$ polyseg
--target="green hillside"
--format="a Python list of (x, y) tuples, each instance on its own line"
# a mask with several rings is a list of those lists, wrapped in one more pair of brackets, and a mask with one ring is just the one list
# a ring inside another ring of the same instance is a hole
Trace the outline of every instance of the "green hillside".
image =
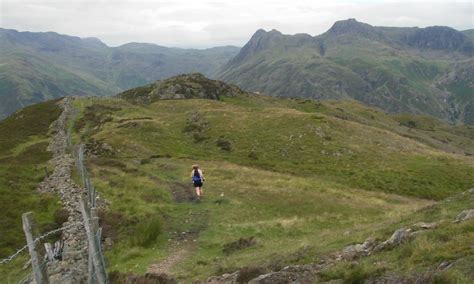
[(217, 73), (217, 78), (236, 84), (246, 89), (265, 93), (273, 96), (314, 98), (319, 99), (355, 99), (366, 104), (379, 107), (392, 113), (426, 114), (453, 122), (461, 122), (472, 124), (474, 98), (472, 61), (473, 41), (469, 36), (448, 27), (406, 28), (376, 27), (350, 19), (337, 22), (325, 33), (315, 37), (305, 34), (285, 35), (275, 30), (267, 32), (263, 30), (258, 30), (236, 56)]
[[(35, 190), (45, 176), (45, 169), (52, 170), (48, 162), (52, 155), (46, 151), (48, 144), (50, 124), (56, 120), (62, 111), (56, 104), (56, 99), (46, 102), (27, 107), (0, 122), (0, 130), (2, 134), (0, 138), (0, 202), (2, 210), (0, 221), (0, 259), (10, 255), (25, 244), (25, 239), (22, 228), (21, 214), (30, 211), (34, 212), (38, 232), (48, 231), (59, 226), (63, 221), (56, 218), (60, 209), (57, 196), (43, 193), (41, 194)], [(27, 259), (26, 255), (22, 254), (11, 263), (0, 264), (0, 274), (6, 276), (0, 282), (6, 281), (20, 271)]]
[(0, 119), (13, 111), (35, 103), (69, 95), (83, 96), (112, 94), (120, 91), (120, 89), (104, 82), (91, 75), (85, 73), (81, 73), (58, 64), (53, 64), (44, 58), (25, 53), (13, 53), (5, 55), (0, 54), (0, 102)]
[[(393, 250), (380, 252), (357, 262), (340, 262), (320, 273), (321, 280), (344, 279), (348, 281), (388, 275), (402, 276), (430, 271), (445, 260), (457, 261), (451, 269), (438, 275), (442, 281), (473, 280), (473, 267), (469, 267), (473, 220), (454, 225), (449, 221), (473, 203), (462, 193), (474, 185), (473, 169), (474, 129), (470, 126), (452, 126), (431, 117), (387, 114), (379, 109), (367, 107), (355, 101), (326, 101), (274, 98), (246, 92), (237, 87), (210, 80), (198, 74), (170, 78), (125, 92), (114, 98), (79, 98), (72, 101), (79, 114), (70, 122), (73, 127), (72, 141), (86, 143), (87, 165), (94, 185), (108, 208), (99, 213), (108, 268), (112, 280), (118, 281), (128, 274), (142, 275), (148, 272), (163, 273), (185, 283), (250, 267), (248, 271), (276, 271), (290, 264), (318, 263), (320, 259), (351, 244), (359, 243), (369, 237), (384, 239), (397, 229), (415, 222), (441, 221), (438, 227)], [(2, 127), (22, 129), (29, 121), (15, 119), (29, 113), (56, 116), (55, 112), (39, 109), (54, 106), (54, 101), (25, 109), (2, 122)], [(206, 177), (203, 200), (196, 202), (188, 174), (193, 163), (200, 163)], [(27, 139), (9, 140), (9, 157), (23, 149)], [(20, 206), (9, 218), (13, 221), (22, 213)], [(9, 266), (5, 273), (15, 276), (14, 266)], [(35, 139), (44, 140), (46, 134), (33, 134)], [(370, 265), (375, 261), (384, 263), (375, 269)], [(13, 247), (7, 243), (3, 248), (6, 254)], [(52, 217), (53, 206), (43, 213)], [(13, 226), (8, 232), (22, 234)]]
[[(416, 210), (464, 191), (473, 185), (473, 159), (464, 154), (473, 152), (472, 127), (453, 127), (432, 118), (388, 115), (381, 111), (363, 106), (354, 101), (335, 101), (321, 102), (298, 99), (276, 99), (249, 93), (230, 93), (217, 99), (166, 99), (161, 96), (161, 89), (150, 86), (128, 91), (130, 102), (119, 99), (100, 100), (90, 99), (75, 100), (75, 106), (82, 111), (76, 123), (75, 140), (86, 141), (91, 153), (88, 166), (92, 173), (95, 186), (109, 205), (108, 211), (103, 213), (103, 226), (109, 229), (104, 236), (114, 243), (106, 253), (110, 271), (131, 272), (141, 274), (159, 267), (159, 263), (172, 263), (166, 272), (185, 282), (227, 272), (232, 272), (244, 266), (260, 266), (275, 269), (293, 263), (306, 263), (370, 236), (381, 237), (401, 223), (416, 217)], [(195, 204), (189, 182), (190, 165), (199, 162), (208, 178), (204, 188), (205, 197), (201, 203)], [(197, 78), (190, 76), (184, 84), (183, 77), (167, 79), (164, 83), (179, 87), (185, 84), (192, 85)], [(140, 102), (139, 96), (157, 98)], [(449, 247), (440, 247), (450, 256)], [(461, 246), (469, 245), (465, 237)]]
[(208, 75), (212, 74), (238, 52), (239, 48), (231, 46), (218, 47), (200, 50), (191, 49), (168, 48), (153, 44), (137, 43), (131, 43), (117, 47), (108, 47), (98, 39), (92, 38), (81, 38), (58, 34), (53, 32), (41, 33), (22, 32), (0, 28), (0, 107), (0, 120), (21, 107), (35, 103), (64, 96), (97, 96), (112, 95), (124, 90), (146, 84), (158, 79), (182, 73), (193, 72), (200, 72)]

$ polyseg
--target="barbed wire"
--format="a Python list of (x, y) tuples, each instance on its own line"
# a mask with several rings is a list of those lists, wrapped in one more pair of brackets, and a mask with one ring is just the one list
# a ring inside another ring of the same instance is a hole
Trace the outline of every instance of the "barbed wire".
[[(34, 244), (43, 239), (51, 235), (66, 229), (79, 225), (83, 225), (83, 222), (76, 222), (69, 225), (50, 231), (40, 236), (33, 240), (33, 244)], [(16, 252), (10, 256), (0, 260), (0, 264), (3, 264), (11, 261), (23, 251), (29, 247), (27, 246), (31, 244), (27, 244), (21, 248)]]
[(20, 280), (17, 282), (20, 284), (26, 283), (26, 280), (30, 277), (32, 276), (32, 272), (29, 273), (24, 277)]
[[(22, 278), (16, 283), (21, 284), (22, 284), (30, 282), (29, 280), (31, 279), (28, 279), (33, 277), (33, 272), (29, 272), (27, 275)], [(45, 267), (47, 265), (48, 261), (49, 260), (44, 260), (46, 261), (42, 261), (44, 262), (40, 264), (40, 267)]]

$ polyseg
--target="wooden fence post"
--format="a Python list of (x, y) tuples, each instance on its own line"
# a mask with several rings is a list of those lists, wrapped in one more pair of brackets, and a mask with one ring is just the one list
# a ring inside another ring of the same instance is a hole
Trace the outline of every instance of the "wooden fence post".
[(23, 227), (24, 232), (26, 237), (28, 248), (31, 259), (31, 263), (33, 270), (34, 277), (36, 284), (48, 283), (48, 279), (45, 268), (41, 267), (39, 261), (37, 252), (35, 248), (35, 245), (32, 233), (32, 223), (31, 216), (32, 212), (27, 212), (22, 215)]
[(54, 260), (54, 255), (52, 247), (53, 246), (49, 243), (44, 243), (44, 247), (45, 247), (46, 254), (48, 261), (54, 261), (55, 259)]
[(84, 225), (88, 237), (89, 251), (91, 254), (96, 277), (99, 284), (103, 284), (107, 283), (107, 279), (105, 273), (105, 268), (101, 258), (99, 257), (100, 247), (98, 247), (99, 243), (97, 241), (93, 228), (93, 224), (92, 224), (83, 199), (80, 199), (80, 206), (81, 212), (83, 216)]

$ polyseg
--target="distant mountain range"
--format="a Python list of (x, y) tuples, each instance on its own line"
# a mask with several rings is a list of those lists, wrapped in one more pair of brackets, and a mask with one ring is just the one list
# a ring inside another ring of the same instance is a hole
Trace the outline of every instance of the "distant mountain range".
[(307, 34), (285, 35), (275, 30), (268, 31), (258, 30), (236, 56), (217, 73), (217, 78), (232, 83), (249, 90), (258, 91), (275, 96), (291, 97), (296, 96), (321, 99), (355, 99), (369, 105), (380, 107), (389, 112), (405, 112), (419, 114), (427, 114), (453, 122), (462, 122), (474, 125), (474, 89), (473, 30), (461, 32), (451, 28), (438, 26), (423, 28), (376, 27), (350, 19), (336, 22), (327, 32), (318, 36), (311, 36)]
[(128, 89), (181, 73), (198, 72), (208, 75), (214, 74), (216, 70), (239, 52), (239, 47), (228, 46), (205, 49), (190, 49), (170, 48), (147, 43), (131, 43), (116, 47), (109, 47), (96, 38), (81, 38), (58, 34), (53, 32), (40, 33), (22, 32), (0, 28), (0, 119), (20, 108), (34, 103), (58, 97), (74, 95), (112, 95)]
[(50, 33), (31, 33), (0, 29), (0, 118), (23, 106), (51, 98), (68, 95), (108, 95), (181, 73), (200, 72), (207, 76), (235, 84), (250, 91), (257, 91), (271, 96), (302, 97), (321, 99), (353, 99), (395, 113), (427, 114), (452, 122), (474, 124), (474, 42), (474, 30), (460, 31), (447, 27), (436, 26), (424, 28), (377, 27), (351, 19), (337, 22), (326, 32), (317, 36), (305, 34), (285, 35), (275, 30), (268, 31), (258, 30), (243, 48), (227, 46), (202, 50), (170, 48), (144, 43), (131, 43), (111, 48), (95, 38), (80, 38)]

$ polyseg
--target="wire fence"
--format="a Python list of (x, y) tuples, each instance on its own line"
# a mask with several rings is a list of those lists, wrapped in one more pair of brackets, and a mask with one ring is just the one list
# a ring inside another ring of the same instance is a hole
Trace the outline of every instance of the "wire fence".
[(83, 222), (76, 222), (71, 224), (48, 232), (34, 239), (32, 243), (28, 243), (13, 254), (1, 260), (0, 259), (0, 264), (3, 264), (11, 261), (16, 257), (23, 251), (27, 249), (29, 245), (33, 245), (42, 240), (43, 239), (47, 238), (48, 236), (52, 235), (69, 228), (80, 225), (83, 225)]
[[(30, 283), (33, 278), (33, 272), (29, 272), (27, 275), (20, 279), (17, 283), (19, 284)], [(40, 264), (40, 268), (43, 269), (45, 269), (47, 267), (48, 261), (47, 259)]]
[(90, 207), (96, 207), (96, 191), (90, 179), (89, 174), (84, 164), (85, 147), (83, 143), (77, 147), (75, 158), (76, 156), (76, 164), (78, 172), (80, 176), (83, 187), (86, 188), (88, 200)]
[[(81, 199), (79, 203), (82, 216), (82, 220), (45, 233), (35, 238), (34, 239), (31, 230), (31, 220), (28, 219), (31, 212), (23, 214), (23, 226), (27, 240), (27, 244), (9, 256), (0, 260), (0, 264), (5, 264), (10, 262), (28, 249), (31, 259), (24, 267), (23, 272), (30, 264), (33, 271), (22, 277), (19, 283), (31, 282), (33, 279), (40, 282), (48, 280), (47, 269), (48, 262), (57, 260), (46, 255), (51, 252), (51, 246), (46, 244), (45, 247), (47, 251), (44, 261), (40, 264), (38, 254), (36, 251), (36, 244), (42, 240), (50, 236), (76, 226), (84, 226), (84, 233), (75, 234), (75, 237), (84, 237), (84, 241), (88, 242), (88, 251), (89, 257), (88, 262), (88, 266), (85, 271), (73, 265), (69, 265), (64, 270), (66, 277), (68, 273), (78, 272), (81, 277), (87, 277), (89, 283), (107, 283), (107, 275), (105, 267), (105, 260), (102, 252), (101, 239), (102, 230), (99, 227), (98, 214), (96, 206), (96, 191), (92, 184), (87, 170), (84, 164), (85, 146), (81, 144), (73, 148), (71, 138), (71, 127), (67, 128), (67, 138), (65, 141), (66, 152), (74, 149), (72, 152), (74, 156), (78, 173), (80, 177), (82, 185), (86, 190), (87, 200)], [(62, 251), (62, 247), (60, 250), (61, 257), (69, 255), (75, 255), (85, 253), (85, 251)], [(9, 281), (10, 274), (6, 280)], [(22, 276), (14, 276), (19, 278)], [(70, 258), (75, 259), (75, 257)]]
[(88, 222), (86, 229), (87, 234), (93, 234), (93, 236), (88, 235), (89, 247), (89, 268), (88, 283), (107, 283), (107, 275), (105, 267), (105, 260), (102, 252), (101, 239), (101, 228), (99, 228), (96, 199), (96, 191), (91, 181), (88, 171), (84, 164), (85, 148), (84, 144), (80, 144), (77, 148), (75, 155), (77, 169), (80, 176), (83, 187), (86, 189), (88, 199), (86, 203), (81, 202), (81, 205), (83, 213), (84, 221)]

